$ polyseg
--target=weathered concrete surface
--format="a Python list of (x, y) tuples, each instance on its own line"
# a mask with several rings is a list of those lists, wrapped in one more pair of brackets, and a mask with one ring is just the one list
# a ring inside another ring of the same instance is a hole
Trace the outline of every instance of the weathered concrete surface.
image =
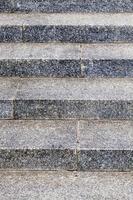
[(8, 200), (12, 199), (17, 200), (37, 200), (35, 199), (42, 200), (42, 199), (49, 200), (51, 199), (56, 200), (60, 199), (62, 200), (66, 199), (67, 200), (71, 199), (76, 200), (87, 200), (85, 199), (94, 200), (104, 200), (102, 199), (111, 200), (132, 200), (133, 184), (133, 173), (91, 173), (81, 172), (83, 173), (77, 172), (62, 172), (0, 172), (0, 196), (1, 200)]

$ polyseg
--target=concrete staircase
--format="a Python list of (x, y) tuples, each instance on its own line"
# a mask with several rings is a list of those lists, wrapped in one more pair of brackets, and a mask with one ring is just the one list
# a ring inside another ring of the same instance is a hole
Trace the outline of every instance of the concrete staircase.
[(133, 0), (96, 0), (13, 0), (0, 0), (0, 200), (45, 200), (70, 199), (75, 200), (79, 199), (86, 200), (132, 200), (133, 198)]

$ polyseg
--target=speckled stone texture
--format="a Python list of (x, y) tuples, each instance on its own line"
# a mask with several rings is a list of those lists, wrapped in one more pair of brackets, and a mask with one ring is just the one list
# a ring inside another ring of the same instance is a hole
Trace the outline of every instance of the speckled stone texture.
[[(107, 1), (109, 0), (97, 0), (99, 1), (89, 0), (49, 0), (24, 0), (8, 0), (9, 4), (6, 4), (3, 0), (2, 3), (0, 5), (0, 11), (7, 11), (9, 10), (10, 12), (17, 11), (32, 12), (30, 11), (47, 12), (132, 12), (133, 10), (133, 4), (132, 0), (119, 0), (117, 1), (113, 0)], [(11, 6), (14, 1), (14, 5), (13, 7)]]
[(35, 59), (33, 60), (0, 60), (0, 76), (6, 76), (13, 77), (11, 76), (28, 77), (36, 76), (51, 77), (80, 77), (82, 76), (81, 72), (80, 61), (76, 60), (39, 60)]
[(13, 102), (9, 100), (0, 100), (0, 119), (13, 119)]
[(53, 41), (60, 42), (83, 43), (107, 42), (132, 42), (133, 40), (133, 28), (128, 26), (121, 27), (105, 26), (75, 26), (67, 26), (63, 25), (65, 26), (23, 26), (25, 27), (19, 26), (9, 26), (11, 27), (4, 26), (0, 28), (0, 42), (55, 42)]
[(113, 59), (111, 60), (83, 60), (81, 63), (83, 76), (86, 77), (111, 77), (113, 78), (118, 77), (133, 77), (133, 60), (117, 60)]
[(133, 150), (133, 136), (132, 132), (133, 128), (133, 121), (119, 120), (106, 120), (108, 121), (103, 120), (99, 121), (100, 120), (89, 120), (91, 121), (85, 120), (80, 120), (78, 123), (78, 129), (79, 135), (78, 140), (80, 145), (80, 149), (83, 150), (87, 151), (88, 150), (97, 150), (97, 152), (101, 150)]
[(110, 26), (99, 27), (93, 26), (95, 27), (85, 26), (28, 26), (22, 27), (24, 28), (17, 26), (19, 27), (1, 27), (0, 32), (0, 41), (3, 42), (21, 42), (19, 41), (28, 42), (51, 42), (55, 41), (60, 42), (84, 43), (107, 42), (116, 42), (116, 41), (120, 42), (122, 41), (129, 42), (133, 41), (133, 28), (131, 27), (108, 27)]
[(0, 76), (3, 77), (16, 77), (14, 76), (23, 77), (54, 77), (76, 77), (74, 78), (81, 77), (113, 77), (111, 78), (118, 77), (122, 78), (127, 77), (133, 77), (133, 60), (122, 60), (124, 59), (118, 60), (87, 60), (40, 60), (35, 59), (31, 60), (26, 59), (18, 60), (12, 60), (8, 59), (10, 60), (0, 60)]
[(75, 118), (84, 119), (89, 119), (87, 118), (94, 119), (133, 119), (133, 101), (104, 101), (100, 100), (94, 101), (74, 100), (76, 101), (60, 100), (15, 100), (14, 103), (14, 118), (17, 119), (67, 119), (72, 118), (77, 119)]
[(66, 149), (72, 150), (76, 149), (77, 138), (76, 134), (77, 128), (77, 121), (69, 120), (68, 121), (62, 120), (0, 120), (0, 149), (4, 149), (9, 150), (14, 149), (19, 150), (21, 146), (21, 150), (24, 149), (33, 149), (40, 150), (38, 149), (57, 150), (62, 150)]
[(0, 42), (22, 42), (22, 27), (12, 26), (4, 26), (6, 27), (2, 26), (4, 27), (0, 27)]
[(36, 200), (36, 199), (40, 200), (45, 199), (49, 200), (52, 199), (56, 200), (63, 199), (67, 200), (71, 199), (76, 200), (87, 200), (85, 199), (94, 200), (101, 200), (105, 199), (109, 200), (113, 199), (122, 200), (132, 200), (133, 177), (132, 173), (102, 173), (74, 172), (66, 172), (61, 172), (0, 172), (0, 195), (3, 200), (7, 200), (11, 199), (18, 200), (25, 200), (23, 199), (32, 200)]
[(5, 0), (7, 1), (3, 0), (0, 0), (0, 12), (12, 12), (13, 11), (15, 7), (14, 6), (14, 0)]
[(12, 120), (2, 120), (0, 123), (0, 170), (6, 169), (17, 170), (67, 170), (90, 171), (133, 171), (133, 140), (132, 133), (133, 123), (129, 121), (105, 121), (61, 120), (18, 120), (20, 121)]
[(99, 27), (93, 26), (95, 27), (85, 26), (56, 26), (55, 29), (55, 39), (56, 41), (67, 42), (87, 43), (96, 42), (103, 42), (128, 41), (128, 42), (133, 41), (133, 31), (132, 27), (108, 27), (110, 26)]
[(77, 157), (74, 150), (66, 149), (63, 150), (59, 149), (43, 149), (35, 150), (37, 149), (29, 150), (24, 150), (18, 149), (20, 150), (0, 150), (0, 168), (3, 169), (19, 169), (44, 170), (69, 170), (76, 170), (77, 168)]
[[(13, 110), (12, 114), (15, 119), (70, 119), (68, 118), (82, 119), (133, 119), (133, 100), (132, 79), (125, 79), (123, 83), (123, 79), (115, 79), (111, 83), (112, 79), (97, 79), (99, 80), (91, 79), (67, 79), (31, 78), (27, 78), (23, 79), (15, 78), (14, 79), (8, 78), (0, 78), (0, 89), (1, 91), (0, 102), (6, 101), (13, 105)], [(9, 111), (8, 110), (4, 110), (5, 113)]]
[(47, 42), (54, 41), (55, 39), (55, 31), (54, 26), (38, 26), (34, 27), (34, 26), (32, 27), (24, 27), (23, 32), (23, 42)]
[(79, 162), (79, 167), (82, 172), (82, 170), (97, 171), (133, 171), (133, 151), (127, 150), (112, 150), (114, 151), (108, 150), (88, 150), (90, 151), (84, 150), (80, 150), (79, 155), (80, 153)]
[(13, 121), (5, 120), (0, 122), (0, 164), (0, 169), (15, 169), (20, 170), (18, 169), (45, 170), (76, 170), (77, 168), (76, 142), (76, 122), (72, 121), (67, 122), (63, 121), (30, 121)]

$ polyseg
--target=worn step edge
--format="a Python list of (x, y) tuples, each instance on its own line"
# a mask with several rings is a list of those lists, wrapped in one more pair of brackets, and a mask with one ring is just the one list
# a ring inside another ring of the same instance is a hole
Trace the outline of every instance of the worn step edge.
[(6, 42), (4, 43), (11, 42), (24, 42), (41, 43), (51, 42), (82, 43), (108, 43), (119, 42), (117, 43), (124, 42), (133, 42), (133, 27), (129, 26), (118, 27), (112, 26), (60, 26), (53, 26), (49, 25), (51, 26), (1, 26), (0, 29), (0, 42)]
[(82, 0), (78, 1), (71, 1), (66, 0), (62, 1), (54, 0), (49, 1), (47, 0), (42, 1), (36, 0), (38, 1), (32, 0), (28, 0), (23, 1), (19, 0), (13, 0), (15, 1), (9, 0), (7, 1), (1, 0), (0, 5), (0, 12), (14, 12), (18, 11), (23, 12), (35, 12), (33, 11), (42, 12), (52, 13), (55, 12), (99, 12), (132, 12), (133, 10), (133, 4), (131, 0), (128, 1), (128, 2), (125, 0), (117, 0), (119, 1), (110, 0), (108, 3), (106, 0), (94, 1), (87, 0), (85, 1)]

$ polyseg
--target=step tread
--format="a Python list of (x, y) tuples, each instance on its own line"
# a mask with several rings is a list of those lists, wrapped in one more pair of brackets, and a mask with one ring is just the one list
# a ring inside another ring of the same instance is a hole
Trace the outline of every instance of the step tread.
[(74, 43), (75, 44), (69, 43), (18, 43), (1, 43), (0, 46), (0, 60), (18, 59), (19, 60), (24, 59), (30, 60), (35, 59), (40, 60), (38, 59), (51, 60), (55, 59), (58, 60), (68, 60), (72, 59), (79, 60), (88, 60), (88, 59), (92, 60), (97, 59), (95, 60), (104, 59), (102, 60), (109, 59), (133, 59), (133, 44), (131, 43), (115, 44), (114, 43), (108, 44), (82, 44), (82, 45)]
[(22, 121), (8, 120), (4, 120), (0, 121), (0, 149), (37, 149), (68, 149), (76, 149), (76, 144), (77, 140), (76, 137), (77, 125), (76, 121), (57, 121), (51, 120), (53, 121), (47, 120), (38, 120), (36, 121), (32, 120), (26, 121), (20, 120)]
[(70, 149), (95, 150), (133, 150), (133, 140), (132, 131), (133, 125), (132, 121), (88, 121), (82, 120), (78, 121), (72, 120), (64, 121), (66, 120), (26, 120), (28, 121), (20, 120), (0, 120), (0, 149)]
[(34, 13), (26, 14), (18, 13), (20, 14), (15, 13), (9, 14), (11, 13), (0, 13), (0, 26), (42, 26), (47, 25), (47, 26), (51, 25), (58, 26), (84, 26), (114, 26), (118, 27), (116, 26), (133, 26), (133, 13), (110, 13), (112, 14), (106, 13), (82, 13), (66, 13), (68, 14), (62, 13), (49, 14), (43, 13)]
[(112, 199), (123, 200), (127, 199), (132, 200), (133, 177), (132, 173), (105, 173), (71, 172), (0, 172), (0, 182), (1, 186), (0, 195), (3, 200), (7, 200), (11, 199), (18, 200), (23, 200), (24, 198), (29, 199), (36, 200), (36, 199), (40, 200), (45, 199), (49, 200), (52, 199), (56, 200), (61, 199), (74, 199), (72, 200), (80, 199), (85, 200), (89, 198), (91, 200), (101, 200), (106, 199), (110, 200)]
[(72, 79), (40, 78), (25, 78), (21, 79), (17, 78), (0, 78), (0, 85), (1, 93), (0, 100), (69, 100), (95, 100), (124, 100), (133, 100), (133, 80), (131, 79), (126, 79), (125, 78), (124, 83), (122, 79), (114, 79), (112, 82), (112, 79)]

